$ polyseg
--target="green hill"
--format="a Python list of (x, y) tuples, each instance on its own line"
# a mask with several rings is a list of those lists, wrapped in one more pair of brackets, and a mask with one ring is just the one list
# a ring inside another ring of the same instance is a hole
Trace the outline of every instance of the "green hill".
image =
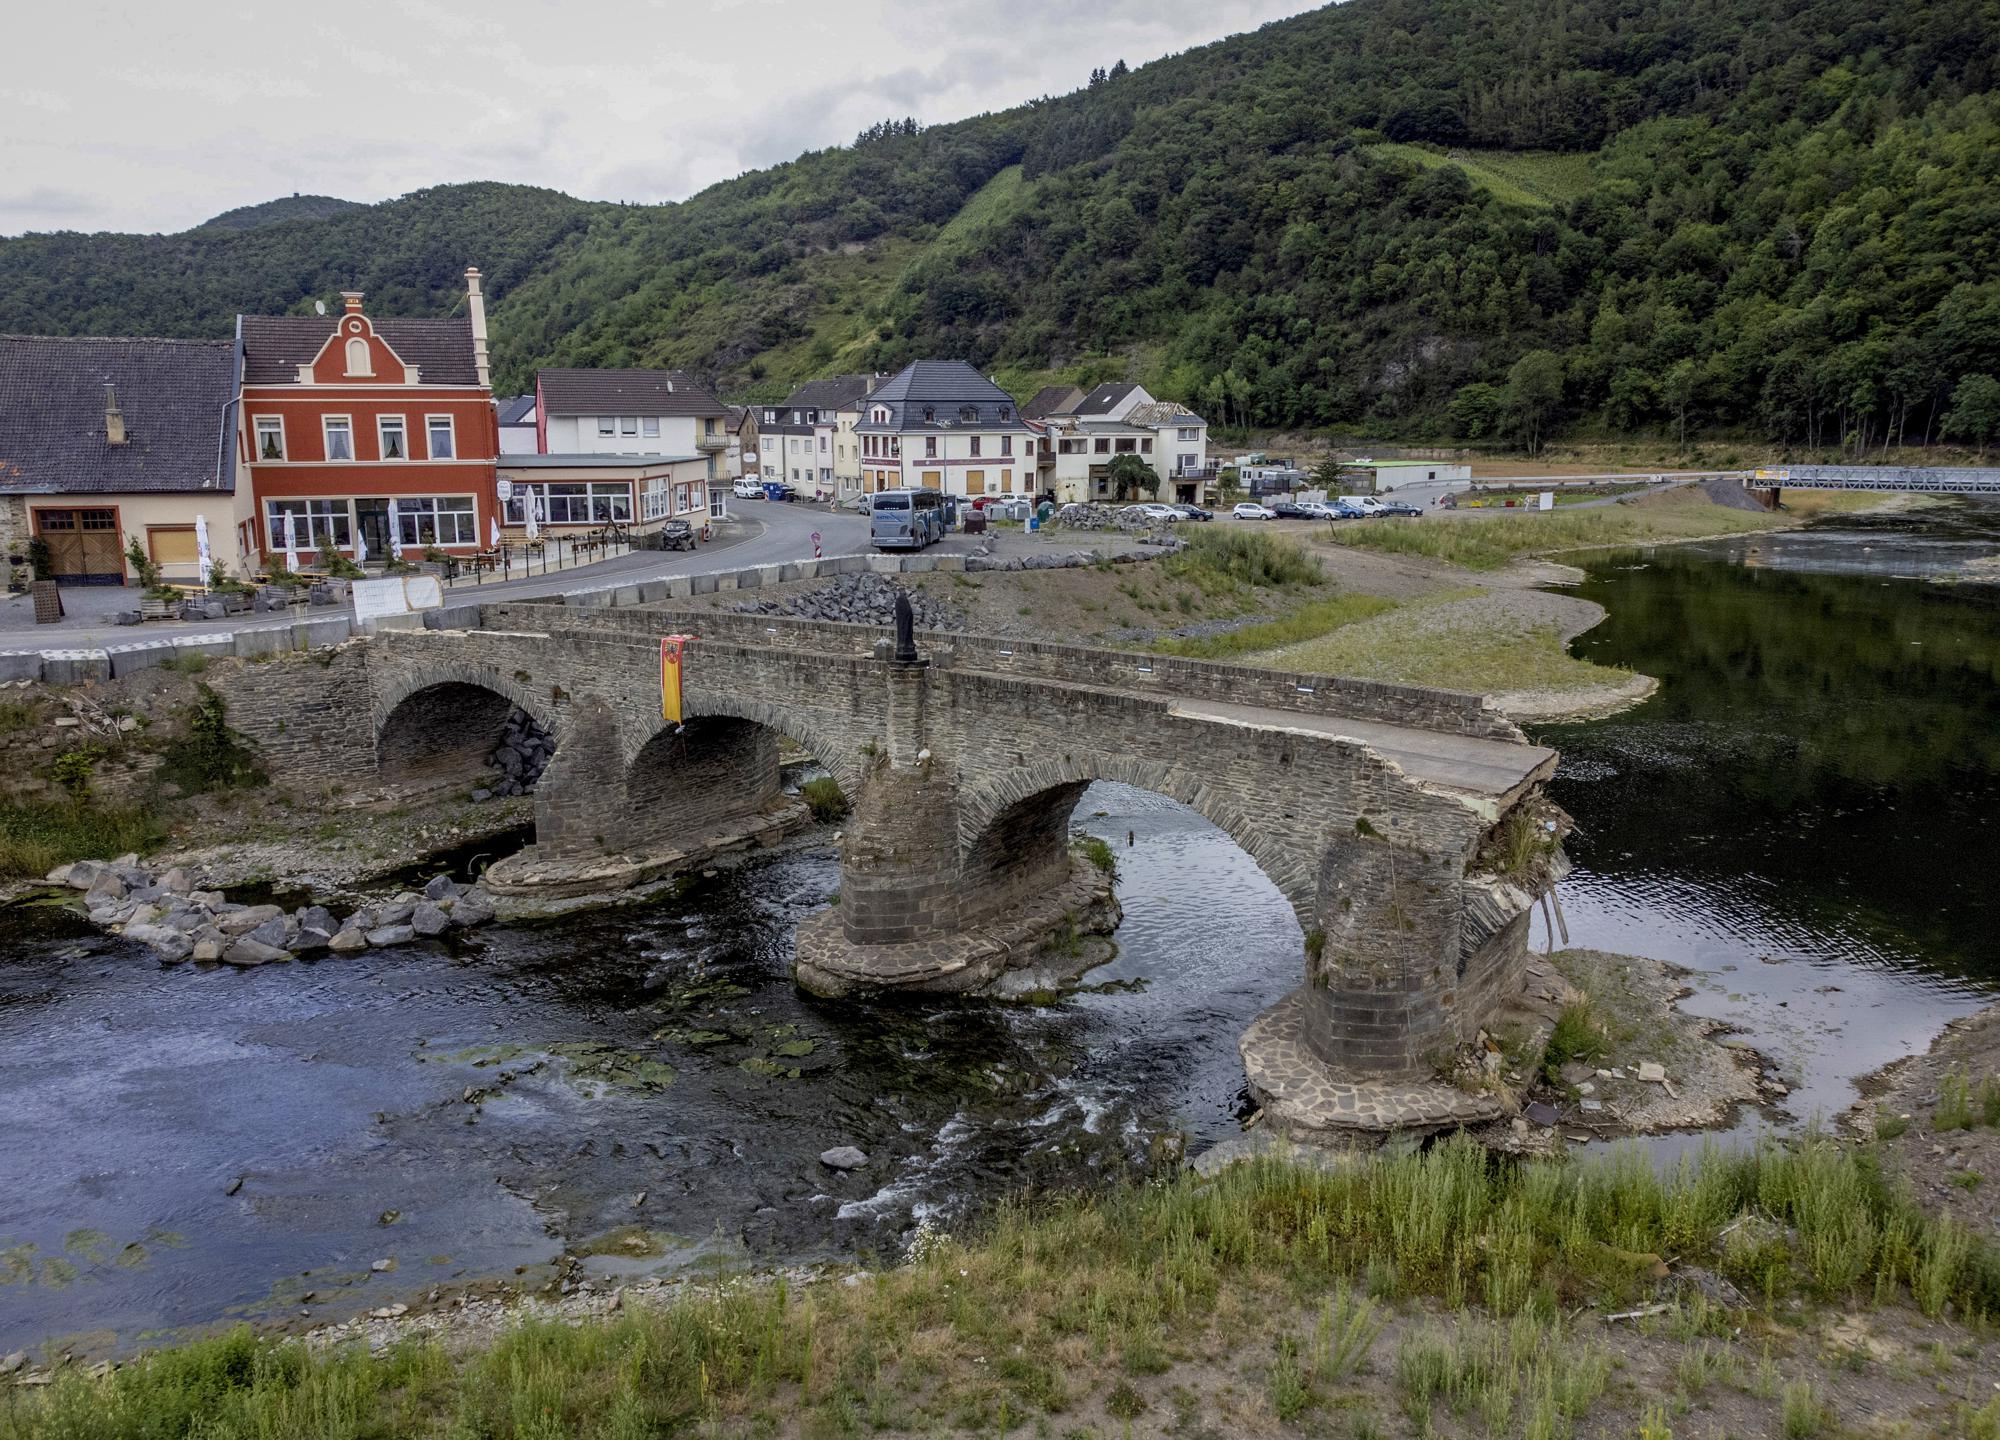
[(289, 221), (324, 219), (363, 207), (361, 203), (328, 196), (296, 194), (292, 196), (230, 210), (214, 217), (197, 229), (245, 230)]
[(764, 396), (829, 369), (891, 368), (919, 355), (958, 356), (1013, 378), (1123, 371), (1227, 424), (1362, 426), (1412, 436), (1481, 436), (1518, 421), (1529, 394), (1543, 426), (1624, 431), (1677, 424), (1745, 429), (1812, 444), (1933, 435), (1962, 376), (2000, 372), (2000, 122), (1994, 97), (2000, 0), (1919, 0), (1889, 8), (1850, 0), (1569, 0), (1352, 0), (1108, 78), (1076, 93), (924, 131), (900, 123), (664, 206), (613, 206), (502, 184), (447, 186), (326, 218), (162, 237), (40, 235), (0, 242), (0, 330), (219, 334), (237, 309), (290, 309), (358, 287), (381, 309), (448, 310), (468, 261), (489, 274), (500, 384), (516, 388), (541, 364), (687, 364), (739, 394)]

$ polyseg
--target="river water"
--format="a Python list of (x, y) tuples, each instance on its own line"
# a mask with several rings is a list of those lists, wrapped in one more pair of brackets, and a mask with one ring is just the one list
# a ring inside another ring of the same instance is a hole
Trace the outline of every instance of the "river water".
[[(376, 955), (242, 971), (161, 966), (55, 908), (16, 908), (0, 917), (0, 1351), (64, 1340), (105, 1351), (225, 1318), (321, 1319), (486, 1278), (543, 1281), (566, 1252), (601, 1273), (826, 1256), (893, 1257), (919, 1223), (950, 1228), (1001, 1195), (1146, 1172), (1169, 1136), (1197, 1148), (1234, 1134), (1247, 1105), (1234, 1041), (1248, 1021), (1300, 979), (1302, 934), (1285, 900), (1225, 835), (1172, 801), (1110, 784), (1086, 792), (1075, 823), (1113, 843), (1120, 861), (1120, 954), (1084, 992), (1051, 1007), (936, 1000), (876, 1009), (802, 997), (787, 978), (791, 928), (838, 884), (830, 849), (807, 849), (720, 872), (665, 900)], [(1903, 578), (2000, 545), (2000, 527), (1976, 515), (1946, 523), (1875, 522), (1740, 543), (1604, 557), (1580, 589), (1612, 613), (1576, 650), (1662, 677), (1662, 695), (1621, 718), (1545, 732), (1566, 754), (1554, 791), (1580, 822), (1564, 901), (1572, 942), (1671, 958), (1699, 973), (1691, 1006), (1741, 1024), (1793, 1084), (1792, 1113), (1745, 1119), (1780, 1124), (1851, 1103), (1851, 1076), (1923, 1044), (2000, 975), (1990, 871), (2000, 790), (2000, 595)], [(840, 1143), (868, 1152), (867, 1169), (839, 1176), (816, 1158)]]

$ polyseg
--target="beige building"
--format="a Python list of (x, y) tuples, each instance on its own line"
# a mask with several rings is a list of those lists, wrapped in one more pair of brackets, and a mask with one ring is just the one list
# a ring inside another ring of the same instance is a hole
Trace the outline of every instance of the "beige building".
[(259, 563), (247, 473), (234, 438), (241, 366), (241, 347), (234, 341), (0, 336), (0, 536), (10, 572), (41, 541), (58, 584), (123, 584), (138, 578), (126, 552), (135, 545), (170, 582), (202, 583), (198, 530), (205, 527), (211, 564), (237, 576)]

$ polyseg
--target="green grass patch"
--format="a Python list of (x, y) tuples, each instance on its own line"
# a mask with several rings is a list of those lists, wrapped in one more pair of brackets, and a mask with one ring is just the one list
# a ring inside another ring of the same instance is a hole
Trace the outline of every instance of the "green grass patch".
[(1503, 202), (1541, 210), (1572, 201), (1591, 188), (1591, 155), (1584, 153), (1491, 150), (1459, 151), (1449, 155), (1425, 145), (1384, 142), (1365, 147), (1370, 154), (1412, 162), (1424, 168), (1456, 168), (1475, 184)]
[(154, 806), (109, 806), (87, 803), (0, 804), (0, 875), (15, 877), (40, 877), (59, 865), (83, 858), (96, 858), (148, 851), (165, 839), (166, 825)]
[(1334, 528), (1334, 539), (1339, 543), (1385, 552), (1441, 560), (1474, 570), (1497, 569), (1523, 556), (1607, 545), (1635, 545), (1768, 530), (1781, 522), (1771, 513), (1723, 508), (1699, 494), (1672, 493), (1588, 511), (1502, 515), (1478, 518), (1434, 515), (1412, 523), (1368, 522)]
[(1247, 656), (1247, 664), (1312, 673), (1379, 680), (1487, 694), (1526, 689), (1575, 690), (1628, 679), (1625, 671), (1575, 659), (1567, 654), (1560, 635), (1553, 626), (1426, 628), (1388, 623), (1353, 624), (1316, 639)]
[(1326, 577), (1319, 560), (1296, 542), (1236, 527), (1183, 527), (1192, 530), (1185, 548), (1161, 562), (1160, 571), (1171, 579), (1192, 583), (1205, 590), (1234, 586), (1277, 588), (1312, 586), (1322, 583)]
[[(1749, 1314), (1712, 1320), (1768, 1329), (1801, 1297), (1857, 1307), (1909, 1298), (1928, 1314), (1992, 1315), (2000, 1301), (2000, 1267), (1991, 1244), (1951, 1219), (1930, 1219), (1883, 1172), (1874, 1152), (1811, 1136), (1745, 1150), (1707, 1149), (1666, 1173), (1635, 1149), (1592, 1161), (1499, 1163), (1462, 1135), (1416, 1153), (1376, 1153), (1324, 1170), (1269, 1156), (1203, 1177), (1006, 1203), (974, 1237), (931, 1241), (910, 1262), (852, 1284), (721, 1283), (580, 1325), (527, 1319), (461, 1357), (416, 1340), (372, 1357), (363, 1345), (317, 1350), (243, 1330), (157, 1353), (96, 1380), (72, 1367), (47, 1387), (0, 1389), (0, 1440), (302, 1437), (319, 1440), (374, 1436), (613, 1437), (703, 1433), (1062, 1432), (1061, 1416), (1092, 1395), (1129, 1418), (1170, 1394), (1178, 1364), (1234, 1355), (1258, 1369), (1271, 1410), (1298, 1419), (1342, 1403), (1353, 1375), (1383, 1371), (1412, 1427), (1458, 1434), (1623, 1434), (1598, 1407), (1644, 1401), (1613, 1388), (1611, 1355), (1569, 1327), (1575, 1308), (1623, 1306), (1652, 1291), (1654, 1256), (1714, 1269), (1754, 1297)], [(1392, 1357), (1370, 1356), (1394, 1305), (1460, 1311), (1451, 1324), (1419, 1321), (1401, 1327)], [(1825, 1403), (1798, 1380), (1782, 1400), (1786, 1434), (1809, 1434)]]
[(1115, 878), (1117, 871), (1115, 854), (1108, 843), (1100, 837), (1089, 835), (1077, 837), (1074, 843), (1078, 851), (1092, 864), (1104, 874)]
[(801, 794), (814, 820), (825, 823), (839, 819), (849, 813), (850, 803), (836, 780), (830, 776), (818, 776), (806, 781), (801, 787)]
[(1152, 648), (1162, 653), (1205, 659), (1233, 658), (1317, 639), (1359, 621), (1369, 619), (1395, 608), (1396, 603), (1383, 597), (1358, 594), (1343, 594), (1308, 603), (1281, 617), (1215, 635), (1169, 638), (1156, 642)]

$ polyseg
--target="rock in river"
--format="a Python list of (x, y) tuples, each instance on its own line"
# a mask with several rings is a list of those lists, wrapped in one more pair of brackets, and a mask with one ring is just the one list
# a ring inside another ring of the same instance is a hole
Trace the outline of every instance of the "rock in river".
[(832, 1148), (821, 1153), (820, 1158), (822, 1164), (837, 1170), (851, 1170), (860, 1168), (868, 1163), (868, 1156), (860, 1149), (851, 1145)]

